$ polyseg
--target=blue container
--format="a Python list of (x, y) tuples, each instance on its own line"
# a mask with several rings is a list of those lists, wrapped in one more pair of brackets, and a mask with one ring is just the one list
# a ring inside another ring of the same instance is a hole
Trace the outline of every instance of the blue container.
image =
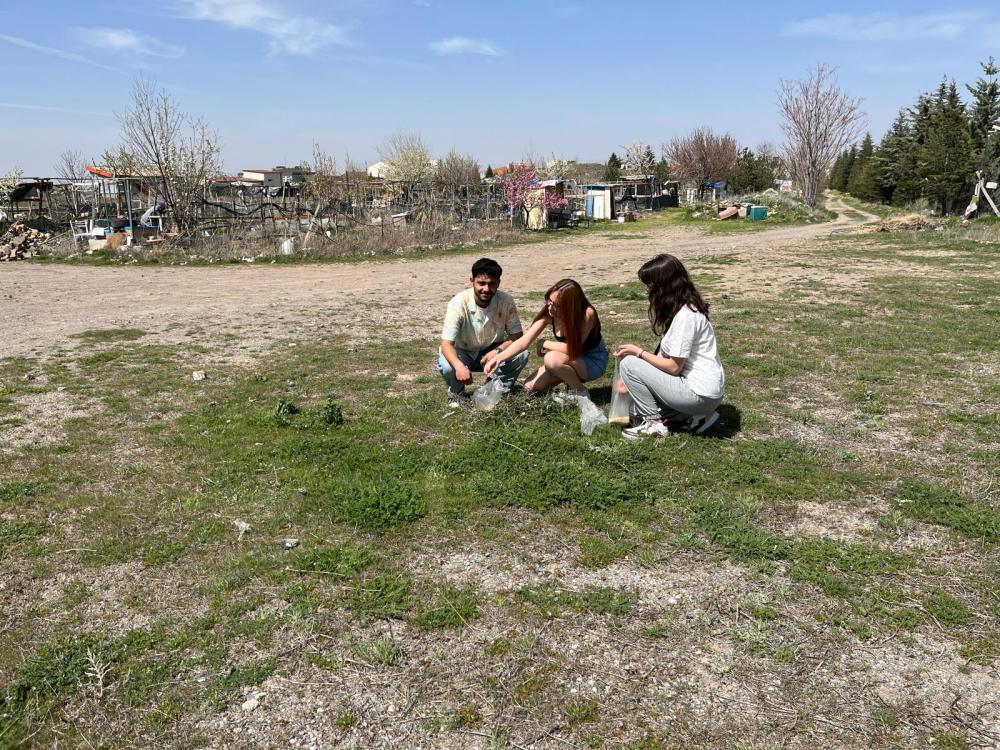
[(751, 206), (747, 214), (748, 220), (755, 221), (761, 221), (767, 218), (768, 206)]

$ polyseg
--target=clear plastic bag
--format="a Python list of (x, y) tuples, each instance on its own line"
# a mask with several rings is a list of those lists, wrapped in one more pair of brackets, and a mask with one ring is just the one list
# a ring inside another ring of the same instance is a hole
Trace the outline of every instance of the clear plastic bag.
[(590, 436), (596, 428), (607, 423), (607, 420), (603, 413), (593, 402), (590, 398), (583, 396), (574, 396), (580, 408), (580, 421), (582, 434)]
[(507, 389), (505, 385), (497, 378), (492, 378), (475, 390), (471, 398), (473, 405), (478, 409), (484, 411), (491, 411), (497, 406)]
[(634, 402), (631, 395), (624, 386), (619, 370), (619, 361), (616, 360), (611, 389), (611, 399), (608, 417), (608, 424), (628, 427), (634, 407)]

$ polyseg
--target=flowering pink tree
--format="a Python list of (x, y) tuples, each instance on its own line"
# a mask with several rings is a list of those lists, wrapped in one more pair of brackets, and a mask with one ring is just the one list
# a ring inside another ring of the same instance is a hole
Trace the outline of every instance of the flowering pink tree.
[(512, 225), (515, 215), (520, 214), (526, 227), (530, 212), (537, 208), (544, 211), (564, 208), (568, 202), (566, 196), (541, 188), (538, 183), (539, 179), (533, 167), (527, 164), (517, 164), (500, 178), (500, 187), (505, 202), (510, 209)]

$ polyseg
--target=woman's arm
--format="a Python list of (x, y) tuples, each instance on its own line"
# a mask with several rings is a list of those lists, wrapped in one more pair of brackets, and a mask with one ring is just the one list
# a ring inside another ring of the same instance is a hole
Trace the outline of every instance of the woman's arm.
[(539, 336), (546, 326), (547, 317), (533, 322), (529, 328), (518, 339), (502, 350), (495, 356), (490, 359), (484, 366), (484, 372), (487, 376), (491, 374), (499, 364), (516, 356), (527, 349), (534, 340)]
[(621, 345), (614, 351), (615, 357), (636, 356), (652, 365), (658, 369), (671, 375), (678, 375), (682, 372), (688, 358), (681, 357), (664, 357), (645, 350), (638, 346), (630, 343)]

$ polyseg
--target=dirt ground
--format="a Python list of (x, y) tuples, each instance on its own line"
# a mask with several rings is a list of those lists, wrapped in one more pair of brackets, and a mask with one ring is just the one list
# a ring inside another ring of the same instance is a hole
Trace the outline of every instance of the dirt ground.
[[(297, 328), (326, 327), (359, 338), (385, 335), (390, 325), (392, 337), (426, 335), (437, 326), (447, 300), (465, 285), (473, 257), (465, 252), (454, 256), (345, 264), (259, 265), (204, 267), (98, 267), (16, 263), (0, 265), (0, 316), (6, 327), (0, 357), (44, 353), (82, 331), (119, 327), (137, 327), (167, 342), (188, 340), (192, 328), (212, 339), (214, 334), (239, 332), (239, 351), (231, 352), (234, 360), (265, 348), (275, 340), (297, 338)], [(594, 234), (570, 236), (545, 243), (512, 246), (490, 253), (504, 268), (503, 288), (515, 295), (542, 290), (561, 277), (571, 276), (584, 285), (617, 283), (634, 280), (637, 266), (659, 252), (669, 252), (683, 259), (741, 252), (768, 255), (844, 231), (859, 222), (842, 216), (835, 222), (773, 229), (762, 232), (706, 235), (693, 229), (666, 227), (643, 229), (620, 239)], [(828, 206), (835, 211), (848, 208), (833, 199)]]

